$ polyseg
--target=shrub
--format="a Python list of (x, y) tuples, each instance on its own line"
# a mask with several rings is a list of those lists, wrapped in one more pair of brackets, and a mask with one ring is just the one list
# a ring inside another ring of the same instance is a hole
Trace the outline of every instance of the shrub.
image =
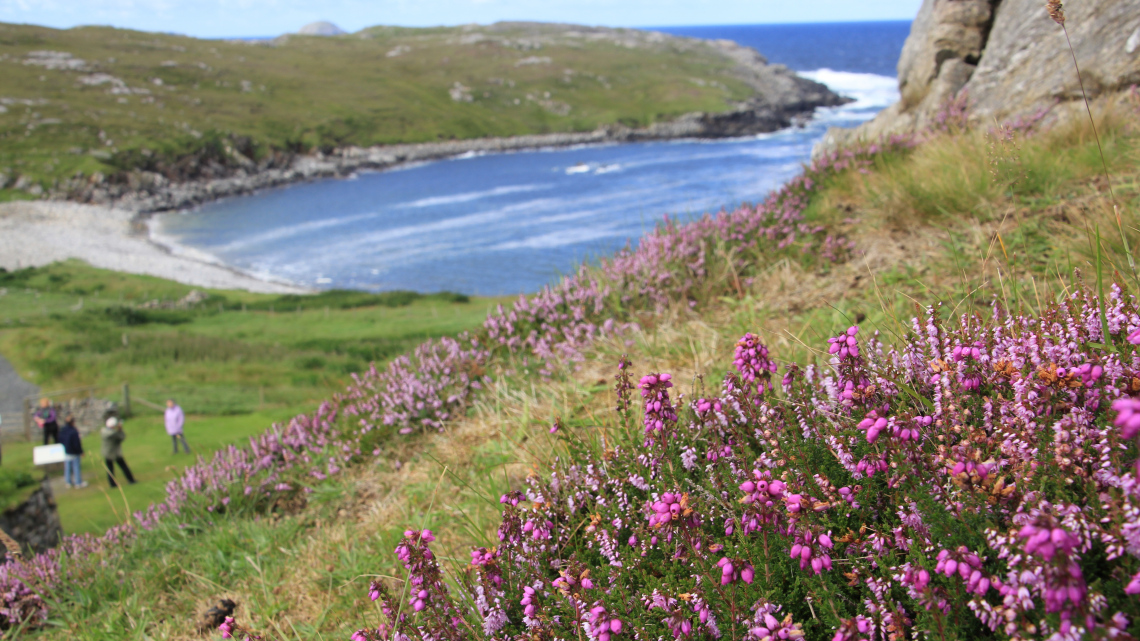
[(402, 639), (415, 628), (423, 638), (461, 638), (478, 629), (485, 638), (662, 638), (833, 639), (1125, 638), (1139, 614), (1140, 488), (1136, 466), (1140, 413), (1140, 321), (1135, 301), (1116, 289), (1105, 303), (1080, 290), (1039, 317), (1010, 315), (995, 307), (993, 316), (944, 319), (931, 307), (894, 349), (853, 327), (827, 341), (828, 360), (823, 366), (785, 366), (780, 377), (771, 355), (751, 334), (740, 340), (721, 390), (690, 399), (674, 397), (669, 374), (648, 374), (635, 383), (624, 360), (617, 375), (620, 418), (603, 427), (610, 436), (601, 442), (570, 433), (562, 437), (567, 450), (545, 480), (531, 475), (526, 489), (505, 494), (497, 548), (473, 550), (470, 574), (459, 577), (459, 594), (441, 582), (429, 547), (431, 532), (408, 531), (397, 551), (412, 584), (404, 605), (380, 583), (371, 589), (390, 617), (385, 627), (360, 631), (361, 638)]

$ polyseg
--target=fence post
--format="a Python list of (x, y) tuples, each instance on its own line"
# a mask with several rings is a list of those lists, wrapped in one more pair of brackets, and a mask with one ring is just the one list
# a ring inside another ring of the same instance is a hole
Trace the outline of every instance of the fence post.
[(122, 388), (122, 400), (123, 398), (121, 413), (124, 419), (131, 415), (131, 405), (129, 383), (123, 383)]
[(32, 441), (32, 431), (31, 427), (32, 421), (32, 401), (28, 398), (23, 398), (23, 421), (26, 437), (30, 441)]

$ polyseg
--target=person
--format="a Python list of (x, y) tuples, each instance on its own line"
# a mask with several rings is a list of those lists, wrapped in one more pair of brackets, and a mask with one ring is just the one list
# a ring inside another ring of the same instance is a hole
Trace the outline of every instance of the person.
[(88, 485), (82, 481), (81, 468), (81, 458), (84, 453), (81, 438), (73, 415), (68, 415), (63, 426), (59, 429), (59, 442), (64, 446), (65, 456), (65, 481), (68, 487), (75, 488), (82, 488)]
[(165, 426), (166, 432), (172, 437), (173, 450), (173, 454), (177, 454), (180, 438), (185, 452), (190, 454), (190, 450), (184, 436), (183, 429), (185, 418), (183, 410), (173, 399), (166, 399), (165, 422)]
[(126, 436), (122, 429), (122, 425), (117, 417), (111, 417), (107, 419), (105, 428), (101, 431), (102, 441), (102, 453), (105, 463), (109, 484), (113, 488), (118, 486), (114, 473), (114, 463), (118, 464), (129, 484), (135, 484), (135, 480), (130, 470), (122, 456), (122, 443)]
[(40, 408), (32, 415), (37, 425), (43, 432), (43, 445), (49, 445), (49, 437), (54, 443), (59, 443), (57, 414), (49, 399), (45, 397), (40, 400)]

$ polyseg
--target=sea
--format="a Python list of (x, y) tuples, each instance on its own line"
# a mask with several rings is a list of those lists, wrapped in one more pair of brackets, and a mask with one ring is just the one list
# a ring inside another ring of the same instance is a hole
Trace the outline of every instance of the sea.
[(158, 215), (150, 221), (151, 239), (179, 254), (226, 265), (261, 278), (318, 289), (449, 291), (486, 297), (536, 292), (586, 261), (593, 261), (632, 245), (668, 216), (682, 221), (760, 200), (803, 168), (813, 148), (829, 127), (855, 127), (898, 99), (895, 66), (910, 27), (909, 21), (823, 24), (668, 27), (654, 29), (688, 37), (733, 40), (756, 49), (769, 58), (854, 100), (842, 107), (819, 109), (805, 126), (744, 138), (607, 144), (502, 153), (469, 154), (449, 159), (283, 187), (206, 204), (195, 209)]

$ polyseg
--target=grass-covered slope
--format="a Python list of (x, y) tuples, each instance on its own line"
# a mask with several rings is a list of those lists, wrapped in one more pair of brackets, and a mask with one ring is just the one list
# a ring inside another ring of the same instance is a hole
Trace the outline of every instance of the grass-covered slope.
[[(77, 390), (73, 395), (121, 400), (121, 384), (129, 383), (135, 415), (127, 421), (125, 456), (141, 483), (125, 488), (125, 501), (135, 510), (163, 498), (165, 483), (179, 474), (195, 457), (171, 457), (161, 413), (144, 403), (162, 405), (167, 397), (176, 398), (188, 414), (187, 437), (197, 453), (208, 455), (219, 448), (240, 443), (272, 424), (313, 408), (373, 362), (382, 363), (431, 337), (451, 335), (478, 325), (495, 302), (448, 294), (420, 295), (404, 291), (375, 294), (335, 291), (306, 296), (277, 296), (212, 290), (205, 300), (183, 309), (144, 308), (151, 301), (169, 306), (186, 297), (192, 287), (155, 278), (115, 273), (72, 261), (0, 274), (0, 350), (21, 375), (47, 392)], [(123, 521), (126, 515), (117, 491), (111, 504), (103, 495), (98, 433), (84, 441), (89, 455), (84, 463), (89, 488), (57, 495), (65, 533), (100, 532)], [(4, 445), (4, 469), (31, 471), (31, 442)]]
[[(76, 557), (38, 562), (71, 573), (67, 583), (40, 580), (30, 566), (8, 566), (3, 575), (12, 602), (49, 609), (40, 637), (183, 639), (196, 636), (189, 619), (222, 596), (238, 600), (237, 623), (269, 638), (401, 638), (422, 627), (436, 638), (696, 638), (902, 638), (1037, 638), (1135, 634), (1134, 550), (1112, 542), (1135, 521), (1132, 431), (1110, 402), (1136, 393), (1137, 361), (1128, 335), (1140, 322), (1128, 293), (1138, 291), (1122, 240), (1135, 249), (1140, 156), (1134, 103), (1104, 110), (1097, 122), (1111, 179), (1103, 179), (1092, 129), (1078, 121), (1040, 132), (934, 131), (926, 141), (822, 159), (767, 203), (682, 227), (664, 226), (631, 251), (493, 315), (473, 342), (441, 342), (389, 367), (365, 373), (320, 410), (258, 439), (249, 455), (233, 453), (182, 477), (165, 509), (140, 516), (145, 527), (103, 540), (69, 542)], [(756, 392), (768, 358), (778, 367), (761, 399)], [(858, 354), (836, 348), (858, 324)], [(631, 363), (616, 397), (613, 380), (623, 356)], [(1025, 543), (1047, 529), (1053, 548)], [(1118, 229), (1107, 187), (1111, 184), (1122, 218)], [(643, 375), (671, 373), (671, 389)], [(767, 345), (768, 353), (748, 354), (754, 340)], [(1125, 298), (1109, 303), (1113, 279)], [(16, 577), (40, 592), (21, 593)], [(934, 323), (923, 309), (941, 304)]]
[(275, 152), (553, 132), (590, 131), (602, 125), (644, 126), (691, 111), (721, 112), (754, 94), (733, 72), (734, 62), (713, 48), (694, 41), (657, 37), (631, 30), (573, 30), (535, 25), (417, 29), (378, 27), (339, 37), (288, 36), (269, 43), (229, 42), (97, 27), (62, 30), (0, 23), (0, 170), (11, 196), (18, 176), (49, 190), (57, 180), (140, 167), (194, 178), (217, 160), (232, 163), (233, 150), (257, 163)]

